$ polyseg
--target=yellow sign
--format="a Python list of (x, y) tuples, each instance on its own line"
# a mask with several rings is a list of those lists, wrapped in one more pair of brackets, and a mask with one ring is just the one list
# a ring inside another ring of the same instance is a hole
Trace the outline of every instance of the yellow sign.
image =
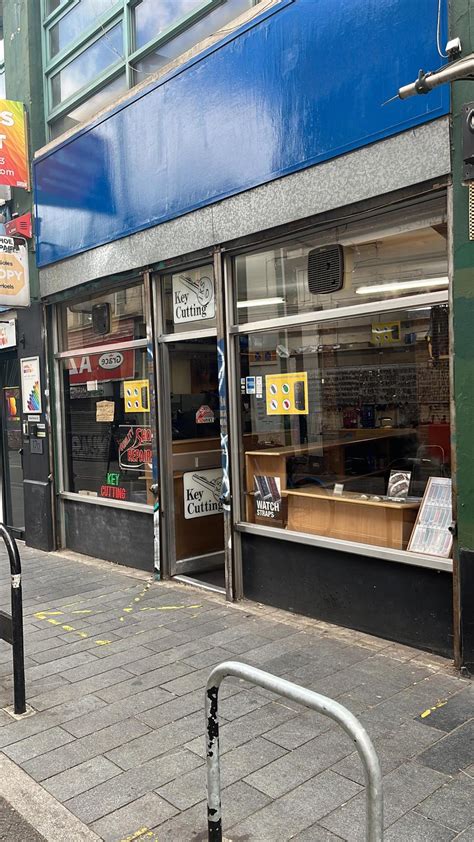
[(376, 345), (396, 344), (400, 343), (401, 335), (401, 321), (392, 321), (394, 322), (376, 323), (372, 323), (372, 333), (371, 344)]
[(150, 413), (149, 383), (148, 380), (134, 380), (124, 382), (124, 395), (125, 413), (133, 413), (137, 412)]
[(309, 411), (308, 408), (308, 389), (307, 372), (295, 372), (293, 373), (266, 375), (266, 401), (267, 415), (307, 415)]

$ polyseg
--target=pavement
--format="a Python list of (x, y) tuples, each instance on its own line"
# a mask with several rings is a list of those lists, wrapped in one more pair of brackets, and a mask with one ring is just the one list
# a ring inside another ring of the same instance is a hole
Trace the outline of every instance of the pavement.
[[(249, 663), (337, 699), (359, 717), (374, 742), (384, 772), (385, 842), (474, 842), (474, 688), (445, 659), (370, 636), (251, 603), (227, 604), (221, 596), (178, 584), (155, 582), (146, 574), (84, 557), (43, 553), (22, 546), (27, 696), (34, 713), (16, 722), (5, 709), (12, 703), (11, 648), (0, 640), (0, 838), (28, 841), (183, 842), (207, 839), (203, 691), (211, 666), (229, 658)], [(358, 842), (365, 839), (364, 775), (351, 739), (327, 718), (235, 679), (225, 679), (220, 694), (223, 826), (226, 838), (235, 842), (310, 842)], [(7, 559), (0, 552), (0, 608), (9, 611), (10, 585)]]

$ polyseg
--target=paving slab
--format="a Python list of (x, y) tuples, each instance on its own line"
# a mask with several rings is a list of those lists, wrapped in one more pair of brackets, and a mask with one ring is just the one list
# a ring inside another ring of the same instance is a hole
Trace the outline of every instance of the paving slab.
[[(175, 583), (153, 582), (149, 575), (97, 561), (24, 550), (28, 696), (37, 712), (31, 718), (16, 722), (0, 709), (0, 764), (5, 786), (19, 774), (24, 803), (36, 805), (26, 818), (33, 826), (43, 800), (56, 823), (54, 833), (45, 821), (37, 830), (48, 842), (140, 839), (179, 842), (206, 840), (206, 781), (203, 690), (212, 665), (227, 657), (254, 664), (341, 701), (355, 711), (373, 739), (382, 764), (386, 797), (386, 837), (389, 842), (444, 842), (456, 838), (471, 842), (474, 819), (471, 812), (474, 757), (472, 750), (472, 685), (457, 676), (448, 661), (404, 646), (251, 603), (227, 604), (222, 597)], [(223, 824), (226, 836), (234, 842), (286, 842), (332, 842), (363, 839), (365, 799), (363, 769), (350, 740), (331, 720), (238, 679), (228, 677), (219, 691), (220, 738)], [(9, 705), (12, 696), (11, 651), (0, 646), (0, 700)], [(7, 565), (0, 569), (0, 600), (9, 601)]]

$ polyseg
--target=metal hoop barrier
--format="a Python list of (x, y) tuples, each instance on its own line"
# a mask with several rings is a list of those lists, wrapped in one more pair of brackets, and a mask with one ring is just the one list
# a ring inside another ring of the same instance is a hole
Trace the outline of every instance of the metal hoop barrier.
[(222, 829), (220, 783), (218, 696), (220, 685), (225, 677), (234, 676), (247, 681), (314, 710), (332, 719), (342, 727), (354, 742), (364, 768), (366, 784), (367, 816), (366, 842), (383, 842), (383, 799), (381, 770), (378, 758), (369, 736), (357, 718), (346, 708), (334, 700), (261, 670), (239, 662), (226, 661), (214, 668), (208, 678), (205, 697), (208, 815), (208, 842), (222, 842)]
[(22, 607), (21, 563), (17, 545), (15, 540), (10, 534), (4, 524), (0, 524), (0, 535), (4, 542), (9, 556), (11, 576), (11, 616), (0, 610), (0, 638), (12, 645), (13, 655), (14, 702), (14, 713), (19, 715), (26, 712), (25, 678), (24, 667), (23, 613)]

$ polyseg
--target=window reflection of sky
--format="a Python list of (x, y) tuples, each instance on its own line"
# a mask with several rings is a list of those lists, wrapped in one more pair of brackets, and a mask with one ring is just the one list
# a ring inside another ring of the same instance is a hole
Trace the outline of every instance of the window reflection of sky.
[(51, 136), (54, 138), (92, 117), (127, 91), (127, 83), (125, 73), (122, 73), (119, 77), (106, 85), (98, 92), (76, 107), (71, 110), (68, 114), (55, 120), (51, 125)]
[(70, 11), (63, 16), (50, 30), (50, 55), (52, 57), (65, 48), (76, 39), (87, 29), (94, 23), (94, 19), (99, 17), (111, 7), (116, 4), (117, 0), (81, 0), (78, 4), (73, 6)]
[(160, 0), (159, 4), (156, 0), (142, 0), (135, 8), (135, 28), (136, 48), (143, 46), (153, 38), (196, 9), (203, 5), (203, 0)]
[[(144, 79), (146, 75), (159, 69), (168, 62), (212, 34), (250, 8), (255, 5), (254, 0), (229, 0), (216, 8), (188, 29), (165, 44), (136, 64), (136, 75), (135, 82), (138, 83)], [(150, 8), (149, 15), (155, 0), (148, 0), (147, 4)], [(174, 0), (166, 0), (166, 5), (173, 5)], [(147, 40), (150, 40), (150, 33), (148, 32)], [(186, 0), (189, 5), (192, 0)], [(180, 6), (182, 0), (178, 1)], [(177, 6), (178, 0), (175, 0)]]
[(122, 24), (118, 24), (107, 32), (98, 40), (58, 73), (52, 77), (52, 101), (53, 107), (71, 96), (94, 79), (103, 71), (123, 58), (123, 37)]

